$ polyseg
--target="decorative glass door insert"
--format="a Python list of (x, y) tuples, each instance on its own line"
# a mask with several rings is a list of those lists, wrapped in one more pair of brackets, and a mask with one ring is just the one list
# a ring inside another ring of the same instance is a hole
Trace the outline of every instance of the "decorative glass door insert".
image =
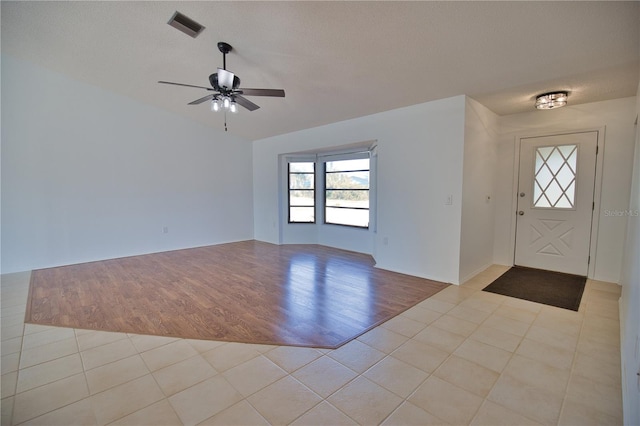
[(578, 144), (562, 145), (537, 147), (535, 153), (535, 162), (533, 195), (534, 207), (539, 208), (574, 209), (575, 205), (578, 146)]

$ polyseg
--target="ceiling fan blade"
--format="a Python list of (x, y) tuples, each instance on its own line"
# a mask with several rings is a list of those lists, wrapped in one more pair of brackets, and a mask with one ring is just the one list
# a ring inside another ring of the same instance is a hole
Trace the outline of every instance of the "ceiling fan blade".
[(194, 85), (179, 83), (163, 81), (158, 81), (158, 83), (165, 84), (182, 86), (189, 87), (204, 89), (206, 90), (213, 91), (213, 89), (209, 87), (198, 86)]
[(216, 96), (212, 94), (193, 101), (188, 104), (189, 105), (195, 105), (200, 104), (206, 101), (213, 99), (214, 96)]
[(241, 94), (249, 96), (260, 96), (281, 97), (285, 97), (285, 91), (282, 89), (268, 89), (242, 88), (238, 90)]
[(253, 111), (261, 107), (259, 107), (259, 106), (247, 99), (239, 95), (235, 95), (234, 98), (237, 103), (250, 111)]
[(234, 77), (234, 73), (228, 71), (224, 69), (218, 68), (218, 84), (219, 86), (230, 90), (233, 89)]

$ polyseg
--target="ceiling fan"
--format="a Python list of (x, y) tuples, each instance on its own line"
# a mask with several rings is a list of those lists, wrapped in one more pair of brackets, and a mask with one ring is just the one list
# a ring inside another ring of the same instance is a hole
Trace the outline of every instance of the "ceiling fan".
[(226, 54), (233, 50), (232, 46), (225, 42), (217, 42), (218, 48), (223, 55), (223, 68), (218, 68), (216, 73), (209, 75), (209, 81), (212, 87), (208, 87), (179, 83), (164, 81), (158, 81), (158, 83), (198, 88), (213, 92), (213, 93), (193, 101), (188, 105), (196, 105), (210, 100), (211, 104), (212, 110), (216, 111), (221, 110), (235, 112), (237, 111), (236, 103), (251, 111), (258, 110), (259, 106), (243, 96), (254, 96), (285, 97), (285, 92), (281, 89), (266, 89), (240, 88), (240, 79), (233, 73), (226, 69)]

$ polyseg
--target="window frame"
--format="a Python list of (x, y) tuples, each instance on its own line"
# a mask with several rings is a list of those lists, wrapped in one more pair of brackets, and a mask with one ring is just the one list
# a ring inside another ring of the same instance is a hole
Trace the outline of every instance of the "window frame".
[[(287, 219), (289, 224), (316, 224), (317, 222), (317, 161), (314, 159), (287, 159)], [(304, 174), (313, 176), (313, 188), (310, 190), (313, 194), (312, 199), (314, 204), (308, 205), (291, 205), (291, 191), (309, 191), (309, 189), (291, 188), (291, 163), (311, 163), (313, 166), (313, 172), (295, 172), (292, 174)], [(301, 207), (313, 209), (313, 221), (292, 221), (291, 212), (292, 207)]]

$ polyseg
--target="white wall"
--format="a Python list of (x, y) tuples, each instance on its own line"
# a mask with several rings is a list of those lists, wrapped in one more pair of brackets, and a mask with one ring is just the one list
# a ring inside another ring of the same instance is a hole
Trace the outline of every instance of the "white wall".
[[(332, 227), (319, 232), (317, 240), (309, 241), (341, 248), (373, 253), (378, 267), (446, 282), (458, 283), (464, 131), (465, 96), (458, 96), (274, 137), (254, 142), (254, 179), (255, 239), (274, 243), (304, 240), (305, 231), (296, 232), (290, 229), (302, 225), (287, 225), (279, 213), (278, 174), (278, 156), (282, 154), (350, 144), (364, 141), (377, 140), (377, 232), (368, 234), (342, 227)], [(444, 205), (448, 195), (452, 197), (453, 205)]]
[(497, 124), (498, 116), (474, 100), (467, 97), (465, 110), (463, 184), (460, 256), (460, 283), (464, 282), (488, 267), (493, 263), (494, 225), (494, 205), (493, 201), (496, 161), (496, 148), (498, 140), (498, 131)]
[(253, 238), (252, 181), (251, 143), (161, 110), (68, 78), (60, 74), (2, 55), (2, 204), (1, 219), (2, 273), (226, 242)]
[(514, 174), (514, 156), (516, 140), (519, 136), (528, 136), (560, 131), (592, 129), (606, 126), (604, 153), (604, 159), (601, 196), (601, 202), (599, 207), (598, 244), (595, 259), (594, 279), (611, 282), (619, 282), (626, 222), (624, 218), (604, 215), (604, 210), (627, 210), (630, 189), (633, 157), (634, 141), (635, 97), (621, 99), (571, 106), (549, 111), (537, 111), (500, 117), (498, 121), (501, 131), (498, 149), (498, 166), (496, 176), (494, 262), (507, 265), (513, 264), (513, 235), (511, 231), (513, 216), (512, 206)]
[[(634, 167), (630, 200), (628, 208), (626, 237), (620, 284), (623, 288), (620, 300), (621, 347), (623, 410), (625, 425), (640, 425), (640, 390), (639, 379), (636, 374), (640, 373), (640, 261), (640, 218), (639, 214), (640, 210), (640, 132), (636, 125)], [(640, 112), (640, 85), (638, 88), (636, 103), (636, 120)]]

